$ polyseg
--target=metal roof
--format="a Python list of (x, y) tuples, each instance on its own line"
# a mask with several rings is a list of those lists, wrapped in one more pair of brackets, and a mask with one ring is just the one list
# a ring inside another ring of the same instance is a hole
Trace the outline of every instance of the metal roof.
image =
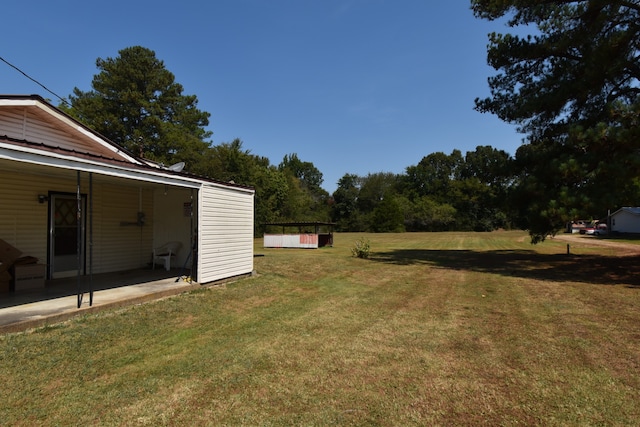
[(337, 224), (332, 222), (310, 221), (292, 221), (290, 222), (278, 222), (262, 223), (262, 225), (269, 226), (334, 226)]
[(623, 207), (611, 214), (612, 216), (622, 211), (627, 212), (634, 215), (640, 215), (640, 207)]

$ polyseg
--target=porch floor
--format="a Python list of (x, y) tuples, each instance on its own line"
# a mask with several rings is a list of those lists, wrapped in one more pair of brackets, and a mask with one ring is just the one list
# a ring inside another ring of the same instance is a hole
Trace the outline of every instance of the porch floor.
[[(0, 293), (0, 333), (15, 332), (62, 321), (79, 314), (108, 308), (135, 304), (176, 294), (201, 287), (195, 282), (190, 283), (182, 279), (177, 280), (182, 271), (178, 268), (167, 271), (161, 268), (155, 270), (147, 269), (132, 270), (105, 274), (94, 274), (90, 281), (89, 276), (82, 276), (79, 281), (84, 292), (81, 305), (78, 309), (78, 281), (76, 277), (48, 280), (44, 288), (6, 293)], [(90, 307), (89, 285), (93, 288), (93, 303)], [(184, 275), (189, 276), (188, 270)]]

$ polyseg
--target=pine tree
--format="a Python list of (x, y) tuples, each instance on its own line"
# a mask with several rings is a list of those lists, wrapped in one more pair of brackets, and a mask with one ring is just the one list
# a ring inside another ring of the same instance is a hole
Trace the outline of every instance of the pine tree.
[(183, 161), (196, 173), (200, 167), (203, 156), (209, 144), (206, 140), (212, 132), (205, 130), (210, 114), (199, 110), (196, 95), (182, 95), (183, 87), (175, 81), (174, 75), (165, 68), (163, 61), (157, 59), (154, 51), (138, 46), (122, 49), (116, 58), (97, 59), (96, 65), (100, 72), (92, 78), (92, 91), (83, 92), (76, 87), (69, 97), (71, 108), (62, 108), (109, 139), (136, 155), (167, 164)]
[(495, 114), (506, 122), (517, 124), (526, 137), (526, 143), (516, 152), (516, 163), (519, 167), (518, 186), (522, 225), (529, 229), (534, 243), (563, 228), (566, 221), (582, 217), (605, 216), (607, 210), (640, 201), (640, 67), (640, 2), (636, 0), (602, 1), (471, 0), (476, 17), (492, 20), (506, 17), (509, 26), (530, 35), (493, 33), (489, 35), (488, 61), (499, 73), (489, 79), (490, 97), (476, 100), (476, 110)]

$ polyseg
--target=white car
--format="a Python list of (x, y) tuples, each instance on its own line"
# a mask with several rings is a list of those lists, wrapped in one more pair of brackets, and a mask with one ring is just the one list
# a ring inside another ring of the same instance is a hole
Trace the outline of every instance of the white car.
[(607, 229), (605, 228), (596, 228), (590, 227), (585, 229), (585, 234), (590, 235), (595, 235), (597, 236), (602, 235), (606, 235), (607, 233)]

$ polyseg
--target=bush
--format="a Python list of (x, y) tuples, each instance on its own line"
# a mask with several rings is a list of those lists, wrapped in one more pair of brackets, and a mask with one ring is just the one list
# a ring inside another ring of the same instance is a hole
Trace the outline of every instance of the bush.
[(370, 253), (370, 240), (362, 238), (355, 242), (355, 246), (351, 249), (353, 256), (365, 259), (369, 257)]

